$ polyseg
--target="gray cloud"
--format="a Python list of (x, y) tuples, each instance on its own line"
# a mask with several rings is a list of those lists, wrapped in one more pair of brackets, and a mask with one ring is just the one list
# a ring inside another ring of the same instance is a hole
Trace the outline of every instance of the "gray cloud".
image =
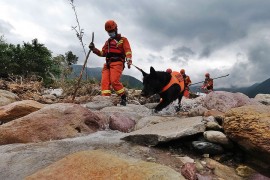
[(164, 63), (164, 57), (163, 57), (159, 55), (157, 55), (149, 54), (147, 58), (147, 61), (150, 63), (152, 63), (156, 61), (157, 62)]
[(13, 26), (8, 22), (1, 19), (0, 20), (0, 33), (3, 34), (1, 35), (10, 34), (11, 29), (12, 31)]
[(190, 57), (196, 54), (195, 53), (195, 52), (192, 51), (192, 49), (184, 46), (180, 47), (179, 47), (175, 49), (173, 49), (173, 57), (170, 59), (174, 62), (179, 63), (182, 65), (188, 63)]

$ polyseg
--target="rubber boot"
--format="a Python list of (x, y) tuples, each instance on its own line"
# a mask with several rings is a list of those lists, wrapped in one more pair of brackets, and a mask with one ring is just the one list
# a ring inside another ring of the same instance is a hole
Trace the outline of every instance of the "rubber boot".
[(127, 103), (126, 96), (124, 93), (121, 97), (121, 100), (120, 105), (125, 106), (126, 106), (126, 101)]

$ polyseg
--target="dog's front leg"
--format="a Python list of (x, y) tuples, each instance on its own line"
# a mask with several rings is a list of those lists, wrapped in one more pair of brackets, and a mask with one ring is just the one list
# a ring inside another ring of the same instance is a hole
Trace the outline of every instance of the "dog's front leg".
[(170, 102), (168, 101), (162, 100), (162, 102), (161, 102), (156, 106), (155, 111), (156, 112), (160, 111), (164, 108), (170, 104)]

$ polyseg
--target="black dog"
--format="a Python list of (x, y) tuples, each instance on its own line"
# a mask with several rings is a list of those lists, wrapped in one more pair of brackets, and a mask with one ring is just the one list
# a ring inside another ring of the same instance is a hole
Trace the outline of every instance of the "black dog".
[[(182, 99), (184, 87), (181, 87), (181, 86), (178, 82), (178, 81), (174, 76), (169, 73), (160, 71), (156, 71), (152, 66), (150, 69), (150, 74), (148, 74), (143, 71), (142, 70), (143, 78), (143, 89), (141, 93), (141, 95), (147, 97), (155, 94), (159, 94), (162, 99), (162, 100), (155, 108), (155, 112), (161, 111), (161, 110), (167, 106), (172, 102), (178, 98), (178, 102), (179, 102), (177, 109), (176, 107), (176, 111), (180, 110), (181, 99)], [(176, 79), (177, 82), (172, 81)]]

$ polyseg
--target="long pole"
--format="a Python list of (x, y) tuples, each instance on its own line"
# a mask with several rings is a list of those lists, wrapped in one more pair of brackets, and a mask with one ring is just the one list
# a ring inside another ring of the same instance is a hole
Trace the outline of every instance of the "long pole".
[[(214, 79), (212, 80), (217, 79), (229, 76), (229, 74), (226, 75), (214, 78), (211, 79)], [(198, 84), (203, 82), (205, 81), (201, 81), (196, 83), (190, 84), (190, 86), (193, 85)]]
[[(90, 49), (87, 54), (85, 60), (81, 71), (80, 74), (77, 84), (77, 86), (74, 91), (72, 99), (72, 102), (74, 102), (75, 97), (80, 85), (80, 84), (84, 70), (87, 63), (87, 61), (91, 52), (91, 49)], [(94, 42), (94, 32), (92, 32), (92, 42)]]

